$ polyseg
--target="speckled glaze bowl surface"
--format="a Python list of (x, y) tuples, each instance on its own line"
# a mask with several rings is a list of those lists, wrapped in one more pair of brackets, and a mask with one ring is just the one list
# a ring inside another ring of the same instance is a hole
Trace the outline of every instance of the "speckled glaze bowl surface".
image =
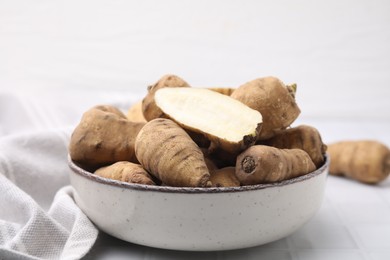
[(69, 159), (69, 165), (72, 170), (70, 176), (71, 183), (75, 190), (75, 199), (77, 204), (90, 219), (103, 231), (120, 239), (137, 244), (166, 249), (204, 251), (236, 249), (256, 246), (280, 239), (294, 232), (310, 219), (319, 208), (322, 202), (329, 165), (329, 157), (326, 157), (326, 162), (321, 168), (309, 174), (296, 178), (276, 183), (227, 188), (182, 188), (131, 184), (102, 178), (80, 168)]

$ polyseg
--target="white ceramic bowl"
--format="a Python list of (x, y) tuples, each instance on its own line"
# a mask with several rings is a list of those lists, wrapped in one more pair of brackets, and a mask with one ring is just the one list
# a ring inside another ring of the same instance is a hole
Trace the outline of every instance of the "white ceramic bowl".
[(72, 170), (70, 176), (71, 183), (75, 190), (75, 198), (76, 202), (86, 215), (103, 231), (120, 239), (134, 243), (154, 247), (167, 249), (203, 251), (237, 249), (259, 245), (280, 239), (294, 232), (310, 219), (319, 208), (322, 202), (329, 165), (329, 158), (327, 155), (325, 164), (317, 170), (311, 173), (300, 177), (277, 183), (227, 188), (180, 188), (131, 184), (102, 178), (80, 168), (69, 159), (69, 165)]

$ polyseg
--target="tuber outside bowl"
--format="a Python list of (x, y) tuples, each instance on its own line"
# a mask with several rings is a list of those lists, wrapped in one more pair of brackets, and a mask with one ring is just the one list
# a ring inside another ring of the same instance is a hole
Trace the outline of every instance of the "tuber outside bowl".
[(145, 185), (125, 183), (100, 177), (84, 170), (79, 167), (69, 159), (70, 173), (70, 180), (75, 192), (75, 201), (82, 210), (99, 229), (117, 238), (137, 244), (166, 249), (200, 251), (226, 250), (250, 247), (274, 241), (289, 235), (298, 229), (312, 217), (319, 208), (322, 202), (329, 165), (329, 157), (327, 156), (323, 166), (312, 173), (292, 179), (276, 183), (226, 188), (187, 188)]

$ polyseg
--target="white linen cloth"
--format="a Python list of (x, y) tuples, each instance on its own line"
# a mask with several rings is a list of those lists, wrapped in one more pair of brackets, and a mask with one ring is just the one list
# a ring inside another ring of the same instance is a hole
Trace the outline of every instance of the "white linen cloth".
[[(71, 132), (79, 120), (83, 112), (89, 107), (108, 100), (113, 100), (115, 95), (107, 96), (96, 94), (84, 99), (82, 94), (75, 97), (72, 93), (58, 94), (59, 98), (54, 94), (32, 98), (25, 95), (0, 93), (0, 240), (0, 259), (80, 259), (91, 249), (98, 235), (98, 230), (76, 205), (73, 196), (73, 189), (69, 184), (69, 169), (67, 163), (67, 148)], [(131, 98), (127, 98), (127, 102), (131, 102)]]

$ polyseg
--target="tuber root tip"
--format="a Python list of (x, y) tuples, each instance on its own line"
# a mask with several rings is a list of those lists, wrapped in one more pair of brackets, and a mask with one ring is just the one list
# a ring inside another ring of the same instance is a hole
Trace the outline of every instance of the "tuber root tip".
[(244, 147), (247, 147), (253, 145), (256, 141), (256, 136), (250, 135), (245, 135), (243, 139), (243, 143)]
[(245, 173), (250, 174), (255, 170), (256, 166), (255, 160), (251, 156), (247, 156), (242, 160), (241, 165), (241, 167)]
[(292, 84), (286, 86), (290, 94), (295, 98), (295, 96), (297, 89), (297, 85), (296, 83), (292, 83)]

